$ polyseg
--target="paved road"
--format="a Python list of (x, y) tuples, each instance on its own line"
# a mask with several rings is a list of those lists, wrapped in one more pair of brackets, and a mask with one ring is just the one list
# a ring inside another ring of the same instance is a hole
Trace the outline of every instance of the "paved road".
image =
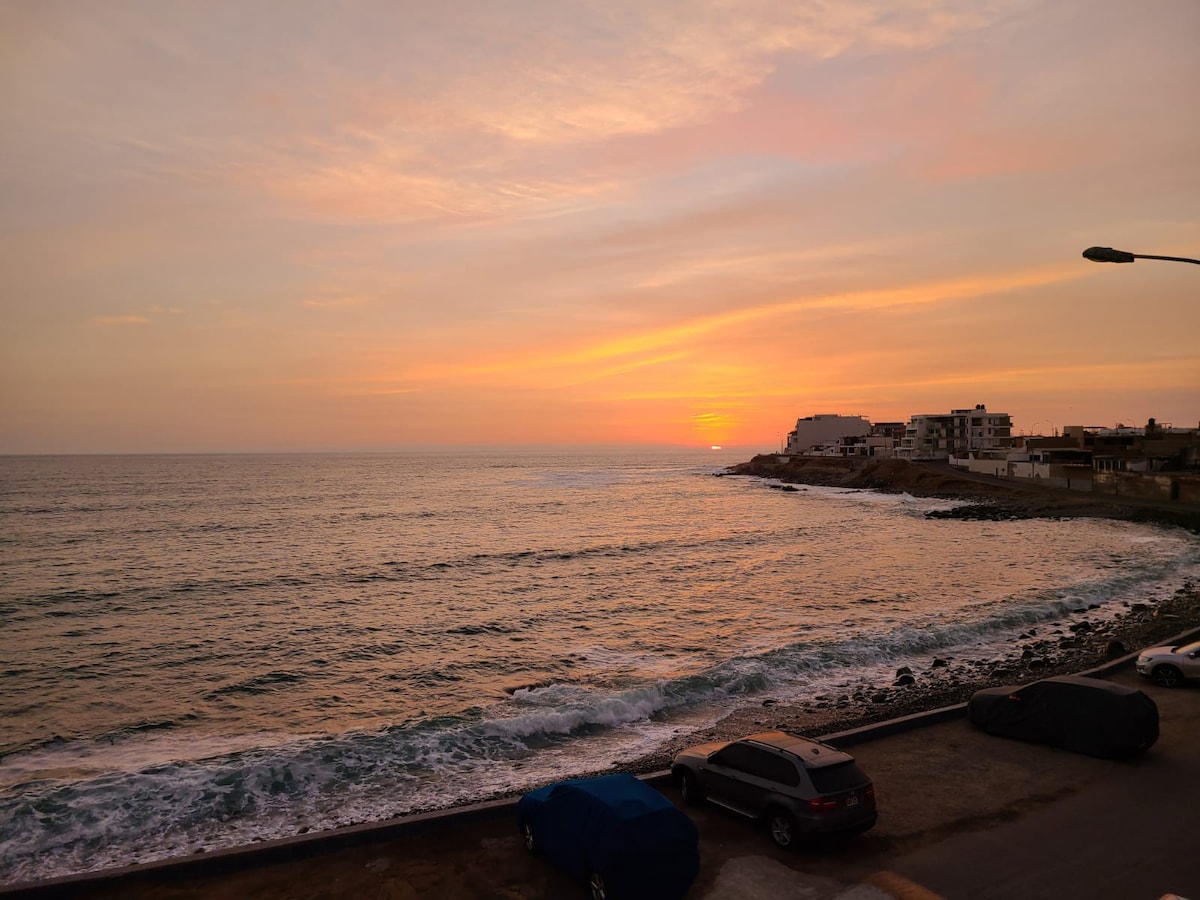
[[(1163, 726), (1159, 743), (1137, 763), (1118, 766), (1081, 791), (1031, 811), (1007, 823), (954, 836), (889, 862), (892, 869), (952, 900), (983, 900), (1088, 898), (1092, 900), (1153, 900), (1169, 892), (1200, 899), (1200, 689), (1169, 691), (1142, 685), (1158, 702)], [(1133, 675), (1115, 679), (1132, 682)]]

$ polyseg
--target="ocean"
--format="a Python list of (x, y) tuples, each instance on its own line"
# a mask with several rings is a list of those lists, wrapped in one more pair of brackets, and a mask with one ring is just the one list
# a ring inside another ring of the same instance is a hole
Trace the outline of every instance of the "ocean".
[(1200, 537), (1166, 527), (1101, 520), (981, 521), (925, 518), (950, 502), (817, 486), (786, 492), (764, 480), (718, 475), (745, 456), (713, 452), (23, 457), (0, 458), (0, 883), (13, 883), (166, 858), (465, 803), (633, 760), (681, 730), (703, 727), (739, 705), (801, 698), (890, 679), (898, 665), (927, 666), (935, 654), (982, 659), (1002, 654), (1018, 632), (1096, 603), (1095, 616), (1116, 615), (1127, 601), (1160, 598), (1200, 574)]

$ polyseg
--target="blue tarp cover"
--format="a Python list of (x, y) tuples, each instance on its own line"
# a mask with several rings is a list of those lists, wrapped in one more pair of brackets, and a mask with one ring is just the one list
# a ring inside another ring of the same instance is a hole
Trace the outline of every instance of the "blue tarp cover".
[(530, 792), (519, 801), (517, 811), (519, 821), (533, 826), (535, 848), (561, 867), (586, 880), (593, 871), (603, 874), (611, 896), (681, 897), (694, 879), (699, 867), (698, 836), (694, 823), (659, 792), (629, 774), (615, 775), (561, 782)]

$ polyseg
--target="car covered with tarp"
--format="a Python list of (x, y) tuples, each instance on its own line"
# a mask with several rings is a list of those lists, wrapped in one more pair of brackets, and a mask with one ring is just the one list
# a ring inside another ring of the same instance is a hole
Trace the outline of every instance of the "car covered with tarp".
[(1156, 742), (1159, 734), (1159, 715), (1155, 702), (1140, 690), (1105, 680), (1080, 676), (1056, 676), (1021, 686), (996, 687), (977, 691), (968, 702), (968, 716), (971, 723), (990, 734), (1048, 745), (1100, 758), (1130, 758), (1147, 750)]
[(516, 805), (517, 821), (527, 850), (543, 856), (588, 886), (594, 900), (620, 900), (624, 898), (676, 898), (684, 896), (699, 871), (698, 832), (692, 820), (655, 789), (630, 774), (618, 774), (554, 783), (525, 794)]

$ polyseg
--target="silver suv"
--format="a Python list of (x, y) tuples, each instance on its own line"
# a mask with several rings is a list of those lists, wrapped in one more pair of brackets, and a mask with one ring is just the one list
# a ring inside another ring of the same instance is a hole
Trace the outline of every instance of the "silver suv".
[(1190, 679), (1200, 679), (1200, 641), (1181, 646), (1164, 646), (1151, 648), (1141, 651), (1137, 659), (1136, 668), (1140, 675), (1150, 678), (1162, 687), (1176, 687)]
[(766, 822), (773, 841), (780, 847), (791, 848), (801, 837), (830, 833), (861, 833), (875, 826), (877, 815), (874, 786), (849, 754), (817, 741), (778, 731), (752, 735), (737, 741), (704, 744), (681, 751), (674, 759), (672, 771), (685, 803), (694, 804), (707, 800), (745, 816)]

